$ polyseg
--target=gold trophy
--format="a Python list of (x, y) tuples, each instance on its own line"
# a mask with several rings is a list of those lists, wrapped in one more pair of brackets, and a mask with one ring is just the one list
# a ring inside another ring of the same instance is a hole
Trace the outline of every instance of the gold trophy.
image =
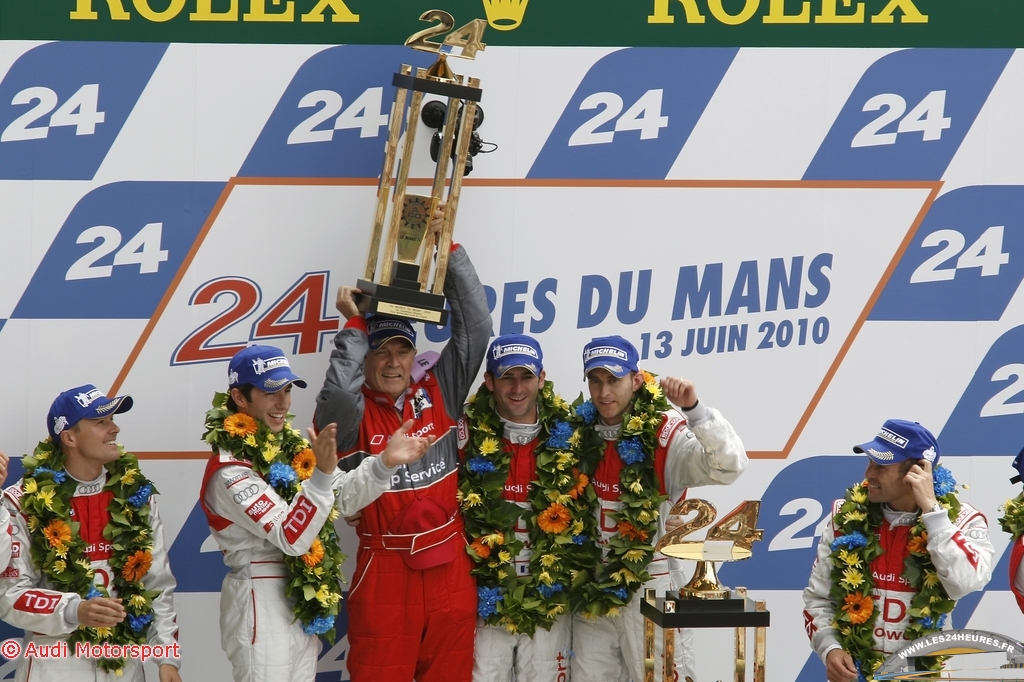
[(763, 530), (756, 529), (760, 501), (745, 501), (723, 517), (709, 529), (704, 540), (684, 540), (692, 533), (711, 524), (716, 519), (717, 510), (706, 500), (686, 499), (677, 503), (670, 511), (671, 515), (694, 516), (659, 540), (654, 549), (666, 556), (697, 561), (692, 580), (675, 595), (669, 594), (660, 599), (652, 589), (646, 589), (640, 610), (645, 617), (645, 665), (644, 682), (655, 682), (655, 625), (663, 628), (664, 648), (664, 681), (674, 680), (674, 628), (735, 627), (735, 682), (744, 682), (746, 667), (746, 627), (755, 627), (755, 649), (754, 682), (765, 681), (766, 629), (771, 620), (764, 601), (752, 601), (747, 596), (745, 588), (731, 589), (722, 585), (716, 576), (715, 562), (744, 560), (751, 557), (753, 542), (763, 539)]
[[(433, 26), (413, 34), (404, 42), (408, 47), (437, 54), (437, 61), (428, 69), (419, 68), (412, 76), (412, 66), (405, 63), (392, 79), (396, 92), (389, 119), (389, 127), (364, 278), (357, 281), (357, 286), (364, 294), (359, 302), (362, 311), (442, 325), (447, 321), (443, 289), (461, 189), (482, 92), (477, 78), (466, 79), (452, 71), (448, 64), (449, 57), (473, 59), (476, 53), (486, 47), (481, 41), (487, 22), (479, 18), (455, 30), (453, 16), (441, 10), (430, 10), (421, 15), (420, 20), (436, 22)], [(448, 99), (430, 196), (411, 194), (406, 189), (425, 92)], [(432, 282), (430, 276), (435, 235), (426, 231), (431, 218), (440, 203), (445, 203), (443, 225), (436, 240), (437, 254)], [(385, 221), (389, 226), (381, 249)], [(445, 50), (462, 48), (458, 56)], [(445, 35), (441, 43), (430, 40)], [(397, 177), (393, 175), (399, 158)]]

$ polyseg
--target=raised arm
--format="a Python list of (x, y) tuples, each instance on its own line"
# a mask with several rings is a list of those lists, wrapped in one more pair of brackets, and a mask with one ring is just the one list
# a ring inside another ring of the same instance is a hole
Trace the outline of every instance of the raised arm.
[(444, 292), (450, 307), (451, 337), (442, 352), (440, 360), (434, 370), (439, 382), (448, 414), (456, 416), (460, 413), (483, 361), (491, 333), (491, 318), (484, 289), (464, 247), (458, 245), (450, 254)]
[(355, 446), (364, 409), (364, 398), (361, 390), (364, 380), (364, 361), (369, 349), (365, 319), (355, 307), (354, 297), (360, 291), (352, 287), (340, 287), (338, 293), (335, 306), (348, 321), (335, 337), (330, 359), (323, 386), (316, 399), (316, 408), (314, 419), (317, 429), (321, 429), (328, 424), (335, 423), (338, 428), (337, 439), (340, 450), (348, 450)]

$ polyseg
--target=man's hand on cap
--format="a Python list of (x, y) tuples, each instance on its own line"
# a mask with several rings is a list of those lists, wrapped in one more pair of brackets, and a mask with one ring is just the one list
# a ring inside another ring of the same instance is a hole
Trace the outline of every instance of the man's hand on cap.
[(904, 482), (911, 486), (917, 506), (924, 512), (928, 512), (938, 503), (934, 493), (934, 486), (931, 463), (924, 459), (920, 459), (912, 466), (904, 478)]
[(686, 379), (675, 377), (663, 377), (660, 382), (666, 398), (675, 405), (683, 409), (691, 409), (696, 406), (698, 400), (694, 384), (690, 381)]
[(334, 422), (324, 427), (317, 435), (311, 427), (307, 429), (308, 436), (317, 461), (317, 468), (325, 474), (332, 475), (337, 467), (338, 458), (336, 437), (337, 426)]
[(337, 293), (336, 302), (336, 309), (344, 316), (346, 320), (361, 314), (356, 303), (356, 295), (362, 294), (362, 291), (356, 287), (346, 286), (340, 286)]

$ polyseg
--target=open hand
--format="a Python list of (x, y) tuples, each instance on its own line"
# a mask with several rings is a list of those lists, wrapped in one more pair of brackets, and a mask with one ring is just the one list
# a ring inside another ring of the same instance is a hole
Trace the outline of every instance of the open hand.
[(429, 448), (436, 440), (436, 436), (427, 436), (426, 438), (412, 437), (406, 436), (414, 424), (413, 420), (408, 420), (396, 431), (392, 435), (385, 450), (380, 455), (385, 466), (390, 469), (402, 464), (408, 464), (420, 460), (426, 453)]
[(312, 448), (317, 460), (317, 468), (325, 474), (332, 475), (337, 467), (338, 458), (336, 437), (337, 426), (334, 422), (324, 427), (317, 435), (311, 427), (307, 431)]

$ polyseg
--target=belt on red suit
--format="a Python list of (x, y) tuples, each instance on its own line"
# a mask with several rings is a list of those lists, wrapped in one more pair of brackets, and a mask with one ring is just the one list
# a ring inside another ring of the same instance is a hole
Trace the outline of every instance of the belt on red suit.
[(463, 519), (457, 511), (445, 524), (436, 528), (413, 534), (360, 534), (360, 549), (407, 551), (411, 554), (415, 554), (446, 542), (455, 536), (461, 535), (464, 530)]

